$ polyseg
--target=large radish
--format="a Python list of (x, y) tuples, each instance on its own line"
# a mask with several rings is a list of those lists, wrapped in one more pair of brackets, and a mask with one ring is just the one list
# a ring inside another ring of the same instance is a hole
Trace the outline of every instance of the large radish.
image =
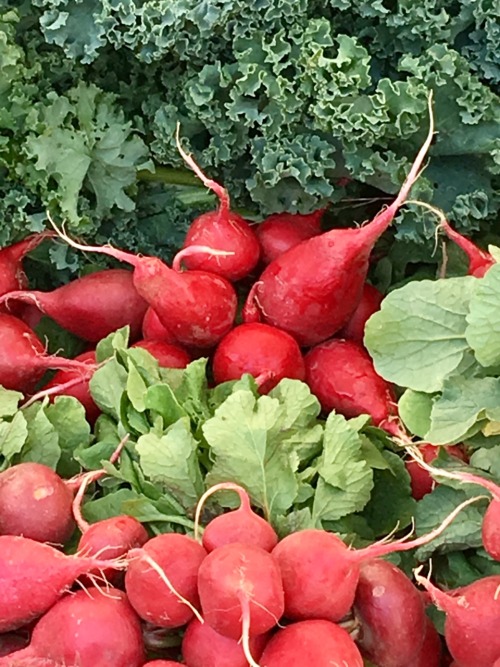
[(320, 209), (306, 215), (286, 213), (279, 213), (271, 215), (255, 227), (256, 234), (261, 246), (261, 259), (266, 265), (291, 248), (305, 240), (321, 234), (321, 219), (326, 209)]

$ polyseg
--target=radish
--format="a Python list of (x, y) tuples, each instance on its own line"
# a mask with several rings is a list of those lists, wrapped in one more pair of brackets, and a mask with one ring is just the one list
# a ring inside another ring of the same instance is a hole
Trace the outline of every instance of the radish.
[(424, 639), (422, 646), (417, 656), (408, 663), (407, 667), (440, 667), (441, 663), (442, 649), (441, 639), (432, 622), (429, 618), (426, 618), (426, 627)]
[(71, 511), (73, 496), (71, 491), (59, 475), (48, 466), (33, 462), (24, 462), (13, 466), (0, 473), (0, 535), (17, 535), (41, 542), (49, 542), (53, 544), (64, 545), (71, 536), (75, 525)]
[[(428, 471), (421, 467), (417, 461), (413, 460), (405, 461), (405, 466), (410, 476), (410, 480), (413, 498), (419, 500), (432, 491), (436, 483)], [(436, 459), (442, 447), (428, 444), (418, 447), (424, 461), (430, 463)], [(468, 459), (466, 454), (460, 445), (444, 446), (447, 453), (463, 461), (467, 461)]]
[(79, 576), (97, 570), (101, 570), (110, 567), (118, 569), (123, 567), (123, 562), (104, 560), (95, 557), (87, 558), (76, 556), (68, 556), (48, 545), (24, 537), (14, 536), (0, 536), (0, 589), (3, 593), (0, 597), (0, 633), (20, 628), (47, 611), (70, 587)]
[(479, 499), (474, 498), (466, 501), (457, 507), (436, 529), (424, 536), (410, 540), (401, 539), (392, 543), (380, 542), (358, 550), (350, 549), (337, 535), (318, 529), (301, 530), (287, 536), (280, 541), (271, 553), (278, 563), (281, 573), (285, 597), (285, 616), (291, 620), (322, 619), (336, 622), (341, 620), (352, 607), (360, 574), (360, 567), (363, 562), (374, 558), (396, 552), (409, 550), (426, 544), (439, 535), (465, 507)]
[(134, 288), (132, 272), (122, 269), (110, 269), (88, 274), (50, 292), (30, 291), (15, 291), (5, 294), (0, 300), (0, 304), (4, 303), (9, 307), (12, 302), (20, 302), (34, 304), (44, 313), (50, 317), (66, 330), (83, 339), (95, 343), (121, 327), (129, 325), (132, 339), (137, 338), (140, 331), (147, 304)]
[[(182, 260), (188, 269), (209, 271), (222, 276), (229, 280), (236, 281), (248, 275), (256, 266), (260, 255), (260, 245), (255, 233), (247, 222), (240, 216), (230, 210), (230, 201), (228, 192), (219, 183), (207, 178), (191, 156), (182, 149), (177, 131), (177, 147), (184, 160), (200, 179), (206, 187), (210, 188), (219, 198), (219, 207), (217, 211), (210, 211), (199, 216), (189, 227), (183, 247), (174, 260), (174, 269)], [(208, 254), (202, 248), (207, 246), (225, 251), (225, 256), (219, 256)]]
[(47, 369), (72, 369), (81, 372), (84, 378), (90, 367), (84, 362), (45, 354), (44, 346), (33, 331), (23, 322), (10, 314), (0, 313), (0, 339), (2, 343), (0, 347), (0, 384), (6, 389), (16, 390), (25, 393), (30, 393), (43, 376)]
[(308, 620), (294, 623), (278, 631), (271, 639), (264, 650), (260, 660), (260, 667), (303, 667), (307, 665), (313, 667), (363, 667), (363, 660), (356, 645), (344, 629), (331, 622), (322, 620)]
[(142, 325), (142, 335), (145, 340), (161, 340), (167, 343), (175, 343), (176, 339), (168, 329), (162, 324), (157, 315), (151, 306), (149, 306), (144, 317)]
[(275, 547), (278, 541), (278, 537), (272, 526), (268, 522), (253, 511), (251, 507), (249, 495), (243, 487), (230, 482), (214, 485), (204, 493), (197, 504), (195, 516), (195, 539), (198, 539), (198, 529), (201, 511), (206, 500), (214, 493), (224, 490), (232, 490), (239, 494), (240, 507), (233, 511), (224, 513), (211, 520), (204, 530), (202, 540), (203, 546), (208, 553), (222, 546), (236, 542), (257, 546), (269, 552)]
[(380, 559), (374, 559), (362, 563), (354, 601), (354, 613), (360, 627), (357, 643), (361, 649), (363, 656), (380, 667), (399, 667), (409, 664), (421, 652), (426, 631), (426, 620), (425, 607), (419, 591), (402, 570), (391, 563)]
[(131, 347), (139, 347), (149, 352), (158, 362), (161, 367), (170, 368), (176, 368), (181, 369), (186, 367), (190, 363), (191, 358), (188, 352), (178, 345), (168, 343), (161, 340), (141, 340)]
[(107, 246), (87, 246), (78, 244), (61, 231), (57, 230), (61, 237), (71, 246), (81, 250), (105, 254), (134, 266), (133, 281), (137, 292), (153, 307), (161, 322), (172, 334), (177, 342), (190, 346), (206, 349), (215, 346), (224, 335), (231, 329), (236, 315), (237, 299), (235, 291), (231, 284), (223, 277), (203, 271), (177, 272), (170, 268), (159, 258), (139, 256)]
[(381, 304), (384, 297), (380, 291), (368, 283), (364, 283), (363, 289), (360, 302), (347, 323), (338, 334), (338, 337), (350, 340), (362, 345), (363, 343), (365, 328), (366, 323), (371, 316), (380, 309)]
[[(183, 637), (182, 646), (182, 654), (187, 667), (248, 667), (248, 663), (241, 643), (218, 633), (206, 623), (202, 623), (196, 618), (189, 623)], [(269, 638), (267, 633), (250, 638), (249, 643), (250, 652), (254, 659), (259, 659)]]
[(125, 587), (129, 601), (142, 619), (157, 626), (167, 628), (178, 628), (186, 624), (197, 614), (196, 606), (199, 602), (197, 586), (198, 571), (207, 554), (204, 548), (189, 536), (173, 533), (165, 533), (152, 538), (141, 549), (132, 549), (129, 553), (130, 562), (125, 577)]
[(500, 576), (496, 575), (487, 576), (472, 583), (454, 592), (446, 593), (437, 588), (428, 580), (416, 572), (415, 576), (417, 580), (430, 594), (437, 607), (446, 613), (445, 630), (445, 637), (447, 646), (454, 660), (462, 667), (493, 667), (495, 661), (500, 660), (500, 634), (497, 630), (500, 626), (500, 601), (498, 594), (500, 587)]
[(159, 660), (148, 661), (147, 663), (144, 663), (143, 667), (181, 667), (186, 663), (181, 663), (176, 661), (166, 660), (159, 659)]
[(398, 434), (400, 429), (397, 418), (397, 404), (391, 386), (376, 373), (371, 357), (361, 345), (351, 340), (331, 339), (312, 348), (305, 357), (306, 381), (312, 392), (319, 400), (325, 412), (335, 411), (349, 418), (355, 417), (361, 414), (370, 414), (375, 425), (385, 429), (394, 434)]
[(47, 230), (30, 235), (23, 240), (0, 250), (0, 296), (15, 290), (26, 289), (28, 284), (27, 279), (22, 269), (22, 261), (26, 255), (38, 246), (46, 238), (54, 236), (54, 232)]
[(326, 209), (320, 209), (306, 215), (285, 213), (279, 213), (271, 215), (254, 228), (261, 247), (261, 259), (266, 265), (296, 245), (305, 240), (321, 234), (321, 221)]
[(39, 620), (33, 631), (30, 645), (14, 654), (11, 659), (0, 659), (0, 667), (7, 667), (36, 665), (44, 663), (28, 662), (38, 658), (52, 660), (57, 665), (67, 665), (83, 667), (141, 667), (144, 662), (144, 648), (140, 623), (122, 591), (110, 587), (103, 591), (93, 588), (83, 591), (78, 591), (62, 598)]
[(248, 323), (237, 326), (233, 329), (222, 339), (217, 348), (213, 360), (213, 369), (214, 379), (217, 384), (231, 380), (239, 379), (244, 373), (250, 373), (255, 377), (260, 389), (261, 393), (267, 393), (273, 388), (284, 378), (304, 380), (305, 376), (304, 360), (297, 342), (288, 334), (281, 330), (269, 325), (260, 323)]
[(6, 656), (11, 654), (21, 649), (26, 647), (29, 642), (29, 638), (27, 635), (23, 635), (14, 633), (7, 633), (3, 634), (0, 634), (0, 657)]
[(399, 209), (404, 203), (419, 172), (433, 136), (433, 121), (431, 112), (428, 136), (415, 161), (395, 201), (368, 224), (357, 229), (335, 229), (305, 241), (289, 250), (269, 264), (249, 293), (244, 310), (244, 321), (261, 320), (284, 330), (294, 336), (300, 345), (309, 346), (324, 341), (345, 326), (360, 301), (369, 265), (369, 256), (377, 240), (388, 227)]

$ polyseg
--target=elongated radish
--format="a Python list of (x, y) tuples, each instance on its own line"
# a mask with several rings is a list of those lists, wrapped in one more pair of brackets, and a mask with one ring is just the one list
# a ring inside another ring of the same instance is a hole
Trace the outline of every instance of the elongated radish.
[(13, 303), (23, 302), (36, 305), (41, 311), (49, 316), (66, 330), (83, 339), (92, 342), (97, 342), (109, 334), (125, 325), (129, 325), (132, 340), (137, 338), (141, 328), (147, 305), (143, 298), (139, 295), (134, 286), (132, 272), (122, 269), (110, 269), (88, 274), (50, 292), (30, 291), (16, 291), (5, 294), (0, 300), (0, 304), (5, 304), (8, 308)]
[(270, 552), (277, 545), (278, 537), (272, 526), (268, 522), (253, 511), (251, 507), (249, 495), (243, 487), (230, 482), (225, 482), (213, 486), (204, 493), (197, 504), (195, 516), (195, 539), (198, 539), (198, 529), (201, 512), (205, 503), (210, 496), (219, 491), (233, 490), (238, 494), (240, 501), (240, 507), (235, 510), (221, 514), (210, 521), (203, 532), (202, 543), (208, 553), (219, 547), (235, 542), (254, 545)]
[(436, 529), (424, 536), (410, 540), (399, 540), (391, 543), (385, 542), (375, 543), (363, 549), (349, 549), (339, 537), (332, 533), (317, 529), (310, 529), (298, 531), (287, 536), (280, 541), (271, 553), (278, 562), (282, 577), (285, 596), (285, 616), (292, 620), (301, 620), (315, 618), (338, 622), (352, 607), (359, 578), (361, 563), (370, 559), (396, 552), (409, 550), (428, 543), (442, 532), (466, 506), (479, 499), (474, 498), (466, 501), (457, 507)]
[(231, 329), (236, 315), (237, 301), (235, 290), (224, 277), (203, 271), (193, 271), (177, 272), (170, 268), (159, 258), (139, 256), (107, 246), (87, 246), (76, 243), (60, 230), (58, 232), (71, 247), (91, 252), (102, 253), (134, 266), (133, 277), (134, 286), (143, 299), (153, 307), (161, 322), (181, 344), (206, 349), (215, 346), (224, 335)]
[(369, 283), (365, 283), (363, 287), (361, 298), (355, 310), (347, 323), (338, 334), (338, 338), (344, 338), (355, 342), (361, 345), (363, 344), (364, 332), (366, 323), (371, 316), (380, 309), (383, 298), (382, 293)]
[(149, 352), (152, 356), (156, 358), (161, 367), (170, 368), (184, 368), (190, 363), (191, 358), (188, 352), (178, 345), (165, 342), (161, 340), (140, 340), (131, 347), (139, 347)]
[[(207, 177), (196, 163), (192, 157), (183, 150), (177, 132), (177, 147), (184, 160), (206, 186), (214, 192), (219, 199), (219, 206), (218, 210), (205, 213), (196, 218), (190, 226), (184, 242), (183, 249), (179, 255), (177, 261), (182, 260), (187, 268), (212, 272), (233, 281), (238, 280), (248, 275), (257, 264), (260, 254), (260, 246), (256, 234), (247, 222), (239, 215), (230, 210), (230, 201), (228, 192), (221, 185)], [(228, 252), (223, 256), (211, 255), (204, 252), (185, 252), (196, 246), (206, 246)]]
[[(416, 460), (413, 459), (405, 461), (405, 466), (410, 476), (410, 480), (413, 498), (419, 500), (432, 491), (436, 484), (436, 482), (428, 471), (423, 468)], [(436, 459), (442, 447), (429, 444), (424, 444), (418, 448), (425, 462), (430, 463)], [(462, 447), (458, 444), (453, 446), (445, 446), (444, 448), (448, 454), (458, 459), (466, 462), (468, 458)]]
[(433, 137), (433, 119), (430, 111), (430, 125), (427, 137), (395, 201), (386, 209), (381, 212), (368, 224), (357, 229), (335, 229), (305, 241), (286, 252), (268, 265), (248, 295), (244, 310), (245, 321), (261, 320), (284, 330), (293, 335), (301, 345), (308, 346), (321, 342), (332, 336), (346, 324), (360, 301), (368, 269), (370, 254), (377, 240), (390, 225), (399, 209), (404, 203), (419, 172)]
[(152, 307), (149, 306), (144, 317), (142, 325), (142, 331), (143, 339), (148, 340), (160, 340), (169, 343), (175, 343), (176, 340), (172, 333), (163, 325)]
[(89, 369), (88, 364), (76, 360), (45, 354), (45, 348), (34, 332), (23, 322), (10, 314), (0, 313), (0, 385), (7, 389), (16, 390), (25, 393), (31, 393), (37, 383), (48, 369), (70, 369), (81, 372), (84, 378)]
[(266, 265), (293, 247), (305, 240), (321, 234), (321, 221), (326, 209), (320, 209), (306, 215), (286, 213), (273, 214), (256, 226), (255, 231), (261, 247), (261, 259)]
[(46, 230), (40, 233), (33, 234), (27, 237), (23, 240), (7, 247), (0, 249), (0, 296), (5, 294), (14, 290), (26, 289), (28, 284), (27, 278), (22, 269), (22, 261), (26, 255), (38, 246), (45, 239), (54, 235), (53, 231)]
[(257, 380), (261, 393), (267, 393), (273, 388), (284, 378), (304, 380), (305, 376), (304, 360), (297, 342), (287, 333), (270, 325), (259, 323), (250, 323), (240, 325), (231, 330), (221, 341), (216, 350), (213, 360), (213, 371), (216, 384), (231, 380), (238, 379), (245, 373), (251, 373)]
[(51, 546), (27, 538), (16, 536), (0, 536), (0, 589), (3, 593), (0, 597), (0, 632), (5, 632), (19, 628), (46, 612), (70, 587), (79, 576), (95, 570), (101, 570), (109, 567), (119, 569), (124, 565), (117, 561), (66, 555)]

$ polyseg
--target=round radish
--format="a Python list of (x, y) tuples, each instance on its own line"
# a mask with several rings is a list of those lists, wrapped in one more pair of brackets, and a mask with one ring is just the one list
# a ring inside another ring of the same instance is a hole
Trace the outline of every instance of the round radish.
[(440, 667), (441, 663), (442, 649), (441, 639), (432, 622), (429, 618), (426, 618), (426, 629), (423, 644), (417, 656), (408, 663), (407, 667)]
[(366, 282), (363, 287), (361, 298), (355, 310), (347, 323), (338, 334), (339, 337), (351, 340), (361, 345), (363, 344), (365, 327), (366, 323), (371, 316), (380, 309), (381, 304), (384, 297), (381, 292), (371, 285)]
[(12, 291), (17, 290), (26, 289), (28, 284), (27, 278), (22, 269), (22, 261), (26, 255), (37, 247), (44, 239), (54, 236), (54, 232), (46, 230), (42, 232), (30, 235), (21, 241), (1, 249), (0, 250), (0, 296)]
[(161, 340), (141, 340), (131, 347), (139, 347), (148, 351), (152, 356), (156, 358), (161, 367), (170, 368), (177, 368), (181, 369), (186, 367), (191, 362), (190, 354), (181, 347), (177, 345), (171, 344)]
[(307, 215), (284, 213), (273, 214), (255, 227), (255, 231), (261, 247), (261, 258), (264, 264), (268, 264), (291, 248), (303, 241), (321, 234), (321, 219), (326, 209), (320, 209)]
[(175, 343), (176, 340), (172, 333), (164, 326), (151, 306), (149, 306), (144, 317), (142, 325), (142, 335), (145, 340), (161, 340), (167, 343)]
[(143, 667), (181, 667), (186, 663), (181, 663), (176, 661), (166, 660), (159, 659), (159, 660), (148, 661), (147, 663), (144, 663)]
[[(410, 476), (410, 480), (413, 498), (419, 500), (432, 491), (436, 483), (428, 471), (423, 468), (414, 460), (405, 461), (405, 466)], [(436, 459), (440, 451), (441, 447), (429, 444), (426, 444), (419, 447), (421, 453), (424, 461), (430, 463)], [(445, 446), (446, 451), (452, 456), (463, 461), (467, 461), (467, 457), (463, 449), (458, 445), (452, 446)]]

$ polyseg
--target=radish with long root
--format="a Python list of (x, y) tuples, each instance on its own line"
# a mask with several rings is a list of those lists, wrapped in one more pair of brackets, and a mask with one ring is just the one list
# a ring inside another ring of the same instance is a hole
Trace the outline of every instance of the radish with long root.
[(261, 260), (266, 265), (293, 247), (305, 240), (321, 234), (321, 221), (326, 209), (319, 209), (309, 214), (301, 214), (281, 213), (273, 214), (255, 226), (255, 232), (261, 246)]
[(314, 345), (332, 336), (347, 323), (360, 301), (369, 266), (370, 254), (377, 240), (388, 228), (399, 209), (404, 203), (422, 167), (423, 162), (432, 141), (434, 129), (430, 96), (429, 101), (430, 124), (427, 137), (397, 197), (389, 207), (381, 212), (368, 224), (356, 229), (335, 229), (300, 243), (269, 264), (249, 293), (244, 310), (244, 321), (262, 321), (287, 331), (303, 346)]

